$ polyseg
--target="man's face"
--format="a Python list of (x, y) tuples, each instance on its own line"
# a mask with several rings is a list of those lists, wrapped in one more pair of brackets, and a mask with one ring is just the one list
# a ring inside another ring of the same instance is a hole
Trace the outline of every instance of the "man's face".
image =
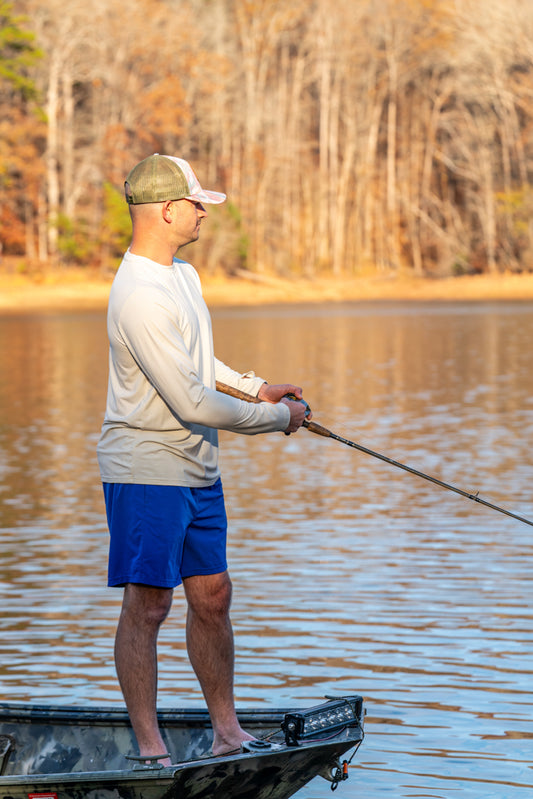
[(201, 220), (207, 216), (207, 212), (200, 202), (183, 199), (172, 202), (173, 208), (175, 231), (177, 242), (177, 248), (181, 247), (198, 239), (199, 235)]

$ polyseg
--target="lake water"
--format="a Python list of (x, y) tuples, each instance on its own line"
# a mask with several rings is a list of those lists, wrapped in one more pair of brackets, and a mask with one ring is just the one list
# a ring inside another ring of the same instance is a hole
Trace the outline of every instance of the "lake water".
[[(337, 794), (348, 798), (525, 799), (533, 795), (533, 559), (532, 528), (345, 446), (302, 430), (297, 435), (221, 436), (221, 457), (230, 523), (229, 558), (235, 590), (233, 617), (237, 650), (237, 705), (290, 706), (315, 704), (325, 695), (363, 694), (367, 709), (366, 738)], [(317, 421), (339, 434), (531, 519), (533, 514), (531, 445), (533, 441), (533, 304), (381, 304), (377, 303), (215, 310), (213, 316), (217, 355), (238, 370), (252, 369), (273, 382), (293, 381), (303, 385)], [(105, 400), (108, 367), (104, 313), (16, 316), (0, 318), (0, 691), (2, 700), (121, 705), (111, 651), (122, 592), (106, 588), (107, 532), (95, 453)], [(201, 706), (201, 694), (184, 652), (183, 598), (178, 590), (172, 614), (160, 636), (160, 706)], [(298, 794), (299, 799), (321, 799), (331, 795), (329, 783), (318, 778)]]

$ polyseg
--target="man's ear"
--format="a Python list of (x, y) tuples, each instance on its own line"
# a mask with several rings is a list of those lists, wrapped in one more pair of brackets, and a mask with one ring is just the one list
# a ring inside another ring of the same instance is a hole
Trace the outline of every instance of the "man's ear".
[(169, 223), (172, 222), (173, 216), (173, 205), (174, 205), (173, 201), (166, 201), (163, 205), (162, 212), (162, 216), (165, 222)]

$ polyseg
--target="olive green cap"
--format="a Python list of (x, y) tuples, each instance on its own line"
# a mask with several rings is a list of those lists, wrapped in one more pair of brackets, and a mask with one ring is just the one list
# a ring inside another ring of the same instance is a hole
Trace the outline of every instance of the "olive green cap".
[(155, 153), (137, 164), (129, 173), (125, 182), (125, 196), (128, 204), (139, 204), (156, 203), (171, 200), (187, 199), (201, 203), (218, 204), (224, 202), (226, 195), (222, 193), (203, 190), (190, 164), (183, 159), (171, 156), (162, 155)]

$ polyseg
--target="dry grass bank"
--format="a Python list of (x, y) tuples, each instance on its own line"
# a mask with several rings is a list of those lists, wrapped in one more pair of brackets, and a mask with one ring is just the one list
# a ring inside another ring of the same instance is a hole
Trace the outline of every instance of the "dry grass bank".
[[(431, 301), (508, 301), (533, 300), (533, 275), (509, 275), (493, 276), (473, 276), (435, 280), (407, 278), (368, 277), (345, 280), (326, 279), (287, 281), (272, 277), (256, 279), (203, 278), (204, 295), (209, 305), (218, 306), (335, 301), (378, 301), (382, 300)], [(87, 270), (65, 269), (47, 272), (38, 276), (0, 272), (0, 314), (24, 313), (63, 310), (94, 310), (105, 309), (112, 278), (105, 278)]]

